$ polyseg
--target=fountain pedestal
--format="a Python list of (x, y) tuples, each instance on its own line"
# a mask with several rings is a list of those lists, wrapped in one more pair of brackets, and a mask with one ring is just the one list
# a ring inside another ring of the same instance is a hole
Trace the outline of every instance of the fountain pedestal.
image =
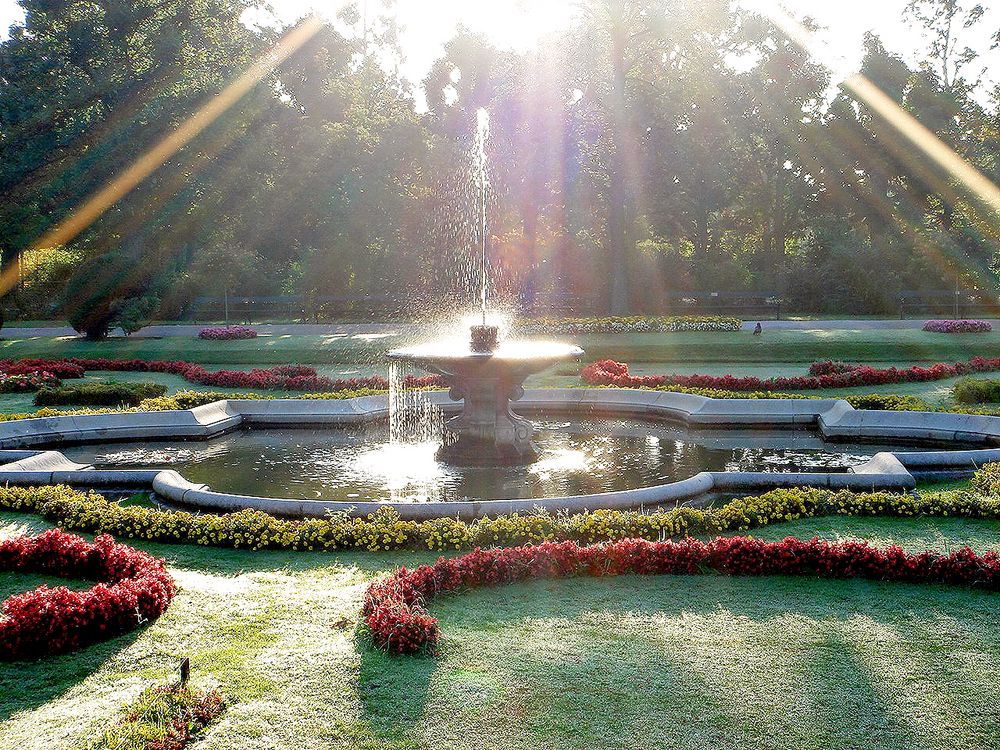
[(583, 350), (576, 346), (554, 342), (504, 341), (491, 351), (476, 351), (467, 344), (440, 342), (391, 351), (388, 356), (393, 361), (410, 363), (444, 377), (449, 386), (451, 399), (463, 401), (462, 412), (447, 423), (447, 429), (454, 439), (445, 442), (437, 453), (438, 458), (455, 465), (474, 466), (515, 465), (531, 463), (539, 456), (531, 438), (534, 431), (529, 421), (511, 411), (510, 403), (524, 396), (522, 384), (527, 377), (557, 363), (582, 356)]

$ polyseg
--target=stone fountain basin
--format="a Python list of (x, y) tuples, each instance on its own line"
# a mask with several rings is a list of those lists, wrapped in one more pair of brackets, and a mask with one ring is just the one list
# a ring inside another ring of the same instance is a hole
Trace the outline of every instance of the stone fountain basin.
[[(137, 440), (168, 437), (180, 440), (206, 439), (235, 429), (274, 426), (352, 425), (387, 418), (387, 399), (382, 395), (335, 401), (273, 400), (230, 400), (182, 411), (50, 417), (0, 423), (0, 482), (16, 485), (68, 484), (85, 489), (152, 489), (169, 502), (216, 512), (253, 508), (280, 515), (325, 517), (331, 511), (348, 511), (361, 517), (389, 504), (404, 518), (417, 520), (441, 517), (472, 518), (516, 512), (529, 513), (541, 507), (551, 512), (593, 510), (599, 508), (636, 509), (684, 503), (701, 503), (719, 496), (759, 492), (776, 487), (807, 486), (859, 490), (911, 490), (915, 476), (965, 476), (987, 462), (1000, 460), (1000, 417), (929, 412), (858, 411), (840, 400), (717, 400), (689, 394), (635, 390), (582, 388), (529, 390), (521, 403), (526, 411), (543, 414), (564, 413), (635, 416), (672, 421), (705, 429), (815, 429), (828, 441), (900, 440), (909, 443), (953, 443), (980, 448), (967, 450), (882, 453), (848, 473), (704, 472), (685, 480), (633, 490), (585, 496), (411, 504), (355, 503), (237, 495), (215, 492), (170, 470), (92, 470), (46, 448), (63, 444)], [(449, 412), (459, 409), (443, 391), (430, 393), (433, 401)]]

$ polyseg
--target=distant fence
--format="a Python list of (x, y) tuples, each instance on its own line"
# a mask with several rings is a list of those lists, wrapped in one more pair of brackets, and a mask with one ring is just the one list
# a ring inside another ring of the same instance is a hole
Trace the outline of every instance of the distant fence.
[(959, 319), (975, 316), (985, 316), (994, 317), (1000, 314), (1000, 304), (995, 293), (961, 289), (959, 290), (905, 290), (899, 294), (899, 318), (923, 316), (947, 316), (948, 318)]
[[(686, 291), (682, 292), (669, 292), (661, 296), (653, 309), (636, 310), (632, 314), (690, 315), (728, 315), (737, 317), (781, 319), (782, 299), (778, 293), (769, 291)], [(540, 316), (570, 316), (581, 317), (606, 314), (607, 310), (595, 302), (592, 295), (583, 295), (561, 292), (557, 294), (535, 294), (530, 298), (522, 297), (521, 308), (525, 313)]]

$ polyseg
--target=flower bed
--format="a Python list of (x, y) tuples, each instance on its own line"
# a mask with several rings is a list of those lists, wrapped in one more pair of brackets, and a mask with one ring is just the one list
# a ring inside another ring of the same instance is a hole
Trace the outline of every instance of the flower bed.
[(39, 372), (44, 372), (61, 379), (74, 379), (83, 378), (85, 374), (84, 368), (67, 360), (49, 360), (34, 358), (15, 360), (0, 360), (0, 373), (7, 375), (29, 375)]
[[(303, 365), (282, 365), (264, 369), (255, 369), (247, 371), (231, 370), (208, 371), (202, 366), (182, 361), (99, 359), (70, 358), (63, 360), (0, 360), (0, 373), (16, 373), (28, 368), (55, 374), (66, 379), (83, 377), (86, 371), (135, 372), (159, 372), (178, 375), (191, 382), (204, 386), (266, 390), (330, 392), (367, 389), (386, 390), (389, 386), (388, 380), (380, 375), (361, 378), (333, 379), (318, 375), (315, 368)], [(404, 385), (409, 388), (437, 387), (445, 383), (440, 376), (409, 376), (404, 377)]]
[[(481, 546), (515, 546), (546, 541), (576, 541), (587, 544), (636, 537), (653, 540), (690, 535), (706, 536), (743, 531), (790, 520), (836, 515), (908, 517), (935, 516), (1000, 519), (1000, 500), (969, 491), (943, 492), (916, 496), (883, 492), (858, 493), (810, 488), (778, 489), (759, 495), (736, 499), (721, 507), (701, 509), (683, 507), (669, 510), (637, 511), (600, 510), (575, 515), (519, 514), (480, 519), (469, 523), (447, 517), (418, 522), (403, 520), (390, 507), (363, 518), (335, 517), (299, 520), (279, 518), (260, 511), (248, 510), (216, 515), (117, 504), (93, 493), (85, 494), (63, 486), (0, 487), (0, 510), (37, 513), (62, 528), (168, 543), (186, 543), (227, 548), (303, 550), (466, 550)], [(994, 469), (990, 465), (979, 471), (985, 475)]]
[(664, 375), (635, 376), (630, 374), (628, 365), (612, 360), (601, 360), (588, 365), (581, 370), (581, 378), (587, 385), (610, 386), (628, 388), (654, 388), (673, 385), (690, 388), (720, 389), (730, 391), (779, 391), (812, 390), (933, 381), (976, 372), (1000, 371), (1000, 358), (973, 357), (969, 362), (949, 363), (937, 363), (928, 367), (914, 366), (906, 369), (892, 368), (876, 368), (871, 366), (832, 362), (813, 363), (808, 376), (761, 378), (752, 376)]
[(8, 598), (2, 605), (0, 621), (0, 660), (36, 659), (51, 654), (67, 652), (129, 631), (163, 614), (176, 592), (176, 587), (162, 560), (117, 542), (107, 535), (98, 536), (93, 544), (56, 528), (34, 537), (22, 536), (0, 542), (0, 571), (25, 572), (96, 580), (98, 584), (85, 591), (74, 591), (62, 586), (51, 589), (46, 586)]
[(923, 325), (922, 330), (927, 332), (944, 333), (984, 333), (992, 331), (992, 325), (988, 321), (978, 320), (929, 320)]
[(27, 374), (14, 374), (0, 373), (0, 393), (32, 392), (45, 388), (57, 388), (61, 386), (61, 380), (50, 372), (40, 371), (33, 371)]
[(244, 340), (257, 338), (258, 334), (256, 330), (247, 326), (234, 326), (207, 327), (201, 330), (198, 334), (198, 338), (208, 340)]
[(99, 740), (86, 744), (86, 750), (180, 750), (190, 744), (200, 732), (220, 717), (227, 707), (222, 696), (217, 690), (205, 692), (178, 685), (153, 687), (142, 692), (137, 699), (124, 708), (122, 720), (105, 730)]
[(967, 547), (945, 554), (930, 551), (912, 555), (895, 546), (880, 549), (858, 541), (804, 541), (789, 537), (779, 543), (744, 537), (718, 537), (708, 543), (691, 538), (680, 541), (653, 542), (640, 539), (626, 539), (605, 545), (581, 546), (573, 542), (550, 543), (503, 549), (477, 550), (459, 557), (441, 558), (432, 565), (423, 565), (412, 571), (405, 568), (369, 585), (361, 612), (375, 647), (401, 655), (436, 649), (440, 633), (438, 622), (426, 611), (426, 603), (443, 592), (482, 586), (494, 586), (535, 579), (631, 575), (693, 575), (711, 573), (736, 576), (791, 575), (830, 578), (856, 578), (913, 583), (939, 583), (997, 589), (1000, 585), (1000, 555), (992, 551), (979, 557)]
[(736, 317), (721, 316), (612, 316), (588, 318), (539, 318), (522, 322), (517, 328), (525, 334), (574, 335), (594, 333), (684, 332), (708, 332), (739, 331), (743, 323)]

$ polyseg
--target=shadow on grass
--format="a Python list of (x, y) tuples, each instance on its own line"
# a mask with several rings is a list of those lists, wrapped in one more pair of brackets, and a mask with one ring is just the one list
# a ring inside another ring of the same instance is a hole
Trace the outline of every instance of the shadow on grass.
[(106, 665), (138, 639), (147, 628), (140, 628), (116, 638), (89, 646), (78, 651), (29, 662), (0, 662), (0, 722), (6, 721), (16, 713), (32, 710), (60, 696)]
[(359, 642), (358, 646), (361, 658), (358, 680), (358, 694), (363, 710), (362, 717), (373, 735), (383, 741), (393, 743), (405, 740), (413, 728), (425, 715), (426, 706), (431, 678), (438, 666), (437, 659), (428, 655), (406, 656), (395, 656), (376, 650), (367, 643)]
[[(768, 732), (784, 732), (791, 746), (848, 746), (871, 739), (871, 746), (901, 748), (925, 747), (920, 720), (905, 705), (934, 717), (961, 711), (967, 730), (978, 740), (996, 730), (985, 724), (991, 700), (988, 675), (961, 671), (941, 673), (951, 647), (988, 655), (1000, 649), (1000, 633), (991, 625), (997, 594), (946, 587), (799, 578), (629, 577), (543, 581), (445, 596), (430, 607), (442, 626), (442, 654), (436, 658), (393, 657), (362, 646), (358, 689), (367, 725), (385, 742), (415, 739), (431, 729), (443, 736), (462, 736), (472, 730), (518, 736), (512, 744), (567, 747), (609, 747), (656, 736), (656, 747), (731, 747), (768, 741)], [(897, 692), (913, 677), (937, 684), (939, 697)], [(960, 622), (958, 643), (938, 642), (937, 621)], [(883, 652), (880, 637), (904, 646), (896, 661)], [(899, 673), (884, 679), (879, 666), (887, 659)], [(434, 688), (434, 716), (426, 709), (432, 683)], [(914, 651), (930, 659), (909, 659)]]

